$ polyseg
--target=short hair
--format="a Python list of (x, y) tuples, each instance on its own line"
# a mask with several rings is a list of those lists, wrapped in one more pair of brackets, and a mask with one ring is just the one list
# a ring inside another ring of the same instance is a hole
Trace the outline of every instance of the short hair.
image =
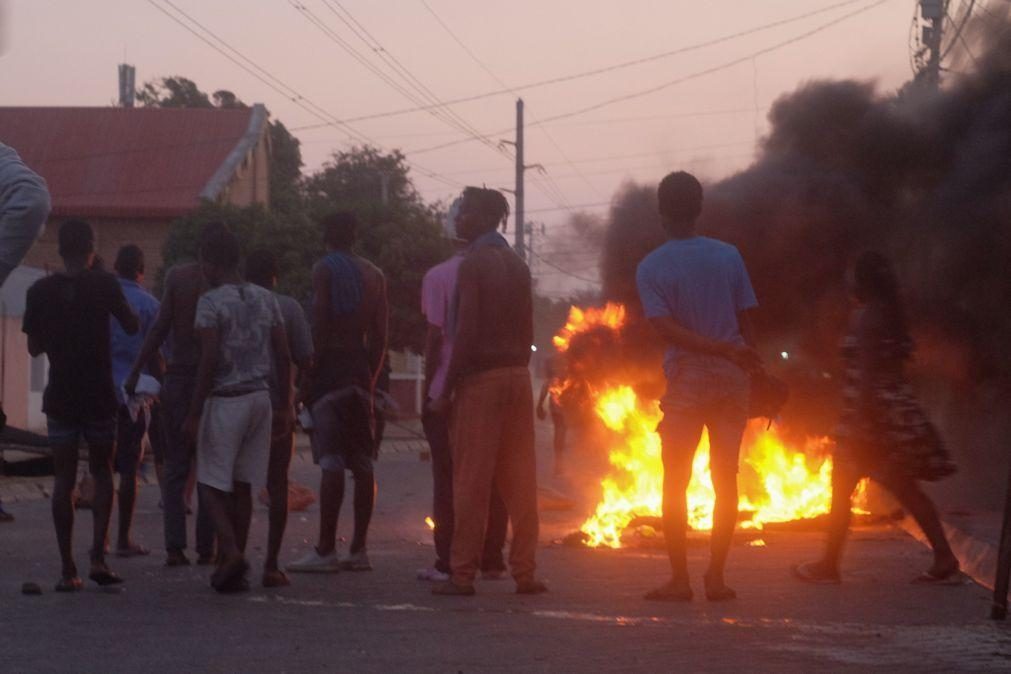
[(135, 279), (145, 271), (145, 259), (143, 251), (136, 244), (128, 244), (119, 249), (114, 265), (114, 268), (119, 275), (125, 278), (131, 279)]
[(682, 171), (677, 171), (669, 174), (663, 178), (658, 187), (658, 208), (661, 215), (675, 222), (695, 221), (701, 213), (703, 200), (703, 188), (697, 179), (689, 173)]
[(246, 280), (258, 285), (266, 287), (270, 285), (272, 280), (278, 276), (278, 266), (277, 259), (273, 252), (267, 249), (261, 248), (250, 252), (246, 259), (245, 266), (245, 274)]
[(205, 262), (225, 270), (233, 270), (238, 268), (240, 256), (240, 247), (238, 239), (227, 227), (220, 227), (209, 231), (205, 231), (200, 244), (200, 259)]
[(358, 225), (358, 219), (354, 213), (347, 211), (337, 211), (326, 214), (319, 219), (319, 224), (323, 231), (324, 239), (327, 244), (343, 249), (349, 249), (355, 244)]
[(505, 222), (509, 214), (509, 206), (505, 197), (500, 191), (488, 188), (469, 186), (463, 190), (463, 197), (474, 201), (477, 205), (479, 211), (489, 224), (493, 223), (496, 229)]
[(64, 258), (71, 257), (82, 257), (94, 252), (95, 248), (95, 237), (93, 229), (88, 222), (81, 220), (68, 220), (61, 225), (58, 235), (58, 251), (60, 256)]

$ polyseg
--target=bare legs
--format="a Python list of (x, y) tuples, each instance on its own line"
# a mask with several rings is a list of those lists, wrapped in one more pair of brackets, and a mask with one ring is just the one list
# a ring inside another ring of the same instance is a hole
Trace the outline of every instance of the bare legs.
[(222, 491), (205, 484), (198, 484), (202, 501), (207, 506), (217, 537), (219, 555), (218, 566), (211, 579), (212, 586), (219, 591), (227, 592), (236, 590), (248, 567), (244, 557), (251, 517), (252, 507), (251, 488), (248, 482), (234, 482), (232, 494)]
[[(72, 444), (53, 444), (55, 476), (52, 503), (52, 511), (61, 561), (61, 577), (66, 580), (77, 578), (77, 568), (73, 558), (72, 545), (72, 535), (75, 516), (72, 498), (76, 477), (78, 458), (77, 439)], [(93, 538), (90, 558), (91, 564), (91, 575), (110, 573), (105, 562), (104, 554), (113, 498), (112, 458), (113, 444), (89, 445), (89, 468), (94, 481), (94, 496), (92, 504), (93, 526)]]
[[(938, 578), (946, 577), (958, 569), (958, 562), (951, 549), (933, 502), (922, 490), (916, 480), (910, 477), (899, 477), (885, 480), (880, 483), (893, 494), (922, 529), (932, 548), (935, 560), (927, 573)], [(843, 464), (837, 464), (833, 471), (833, 494), (826, 548), (823, 558), (818, 562), (807, 566), (816, 579), (838, 579), (840, 574), (840, 564), (851, 520), (851, 496), (861, 477), (856, 471)]]
[[(322, 470), (320, 491), (320, 532), (317, 551), (322, 557), (331, 554), (336, 548), (337, 525), (345, 490), (344, 470)], [(349, 550), (352, 554), (363, 550), (366, 545), (367, 533), (374, 506), (376, 486), (373, 473), (356, 474), (353, 499), (354, 517), (355, 522), (353, 539)]]

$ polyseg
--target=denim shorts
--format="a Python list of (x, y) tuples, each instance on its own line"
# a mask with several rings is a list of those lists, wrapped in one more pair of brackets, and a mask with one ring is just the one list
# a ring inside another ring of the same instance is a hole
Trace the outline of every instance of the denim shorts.
[(741, 439), (746, 425), (749, 399), (749, 379), (745, 372), (736, 367), (716, 370), (682, 367), (668, 383), (668, 388), (660, 404), (664, 415), (657, 428), (662, 444), (662, 455), (665, 466), (691, 464), (703, 427), (708, 428), (710, 443), (710, 465), (714, 472), (737, 473)]
[(117, 423), (115, 416), (106, 419), (86, 421), (82, 420), (63, 420), (47, 415), (47, 433), (50, 444), (62, 446), (72, 445), (77, 446), (83, 438), (89, 447), (94, 446), (111, 446), (115, 445)]
[(348, 469), (355, 477), (372, 475), (374, 445), (367, 394), (351, 386), (325, 395), (312, 405), (311, 411), (314, 428), (310, 438), (314, 460), (324, 472), (342, 472)]

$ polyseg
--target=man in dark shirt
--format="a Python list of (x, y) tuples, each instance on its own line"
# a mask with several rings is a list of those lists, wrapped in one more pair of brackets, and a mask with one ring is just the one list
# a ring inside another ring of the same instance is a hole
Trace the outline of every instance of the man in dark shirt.
[[(163, 295), (157, 317), (124, 384), (128, 393), (133, 394), (140, 374), (167, 340), (170, 348), (167, 366), (160, 397), (165, 447), (163, 493), (165, 547), (167, 552), (166, 566), (184, 566), (190, 563), (184, 552), (187, 546), (186, 511), (184, 496), (188, 479), (196, 463), (195, 446), (183, 438), (182, 429), (194, 392), (200, 355), (200, 343), (194, 326), (197, 303), (201, 294), (209, 289), (198, 262), (175, 265), (165, 275)], [(199, 564), (211, 564), (214, 556), (214, 532), (206, 507), (199, 502), (196, 526), (196, 548)], [(201, 242), (226, 227), (222, 222), (207, 223), (201, 234)]]
[[(287, 571), (329, 573), (341, 570), (366, 571), (372, 568), (366, 552), (366, 539), (375, 499), (373, 460), (375, 450), (375, 409), (373, 398), (386, 354), (388, 310), (385, 276), (374, 264), (352, 252), (356, 238), (357, 220), (351, 212), (337, 212), (324, 217), (320, 221), (328, 254), (313, 267), (312, 333), (316, 354), (305, 395), (314, 426), (311, 436), (314, 459), (321, 469), (320, 504), (320, 531), (318, 545), (299, 560), (287, 566)], [(353, 501), (354, 533), (347, 557), (339, 560), (336, 549), (336, 535), (339, 512), (344, 495), (344, 470), (351, 471), (355, 481)]]
[(528, 366), (533, 338), (531, 277), (528, 269), (497, 230), (508, 216), (508, 206), (501, 192), (468, 186), (457, 217), (457, 233), (470, 244), (458, 271), (456, 301), (448, 322), (455, 341), (442, 397), (431, 405), (437, 411), (446, 409), (448, 397), (453, 396), (454, 534), (451, 549), (452, 580), (432, 589), (438, 595), (474, 595), (474, 577), (480, 561), (493, 482), (505, 501), (514, 534), (510, 550), (510, 570), (517, 584), (517, 594), (544, 593), (548, 588), (535, 578), (535, 554), (538, 537), (537, 489), (532, 386)]
[(101, 585), (119, 584), (123, 580), (108, 568), (103, 558), (113, 497), (112, 461), (115, 450), (116, 417), (118, 405), (113, 382), (110, 342), (110, 316), (114, 317), (128, 334), (136, 334), (140, 325), (115, 278), (111, 274), (90, 269), (94, 259), (94, 234), (90, 225), (82, 221), (68, 221), (61, 226), (59, 233), (59, 250), (66, 270), (37, 281), (28, 291), (23, 326), (31, 356), (46, 354), (50, 362), (49, 377), (43, 400), (55, 470), (52, 509), (62, 563), (61, 579), (56, 586), (56, 591), (69, 592), (80, 590), (82, 586), (72, 554), (72, 537), (74, 510), (71, 500), (77, 469), (79, 441), (83, 437), (88, 445), (89, 465), (95, 489), (92, 505), (94, 525), (89, 578)]

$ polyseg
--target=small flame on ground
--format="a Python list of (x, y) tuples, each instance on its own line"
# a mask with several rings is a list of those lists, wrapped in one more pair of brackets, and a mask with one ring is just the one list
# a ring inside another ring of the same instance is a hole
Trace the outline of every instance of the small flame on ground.
[(751, 547), (767, 547), (767, 543), (762, 539), (758, 538), (760, 539), (755, 539), (748, 542), (747, 545)]
[(434, 530), (435, 526), (435, 523), (431, 516), (426, 516), (424, 520), (425, 523), (430, 530)]

